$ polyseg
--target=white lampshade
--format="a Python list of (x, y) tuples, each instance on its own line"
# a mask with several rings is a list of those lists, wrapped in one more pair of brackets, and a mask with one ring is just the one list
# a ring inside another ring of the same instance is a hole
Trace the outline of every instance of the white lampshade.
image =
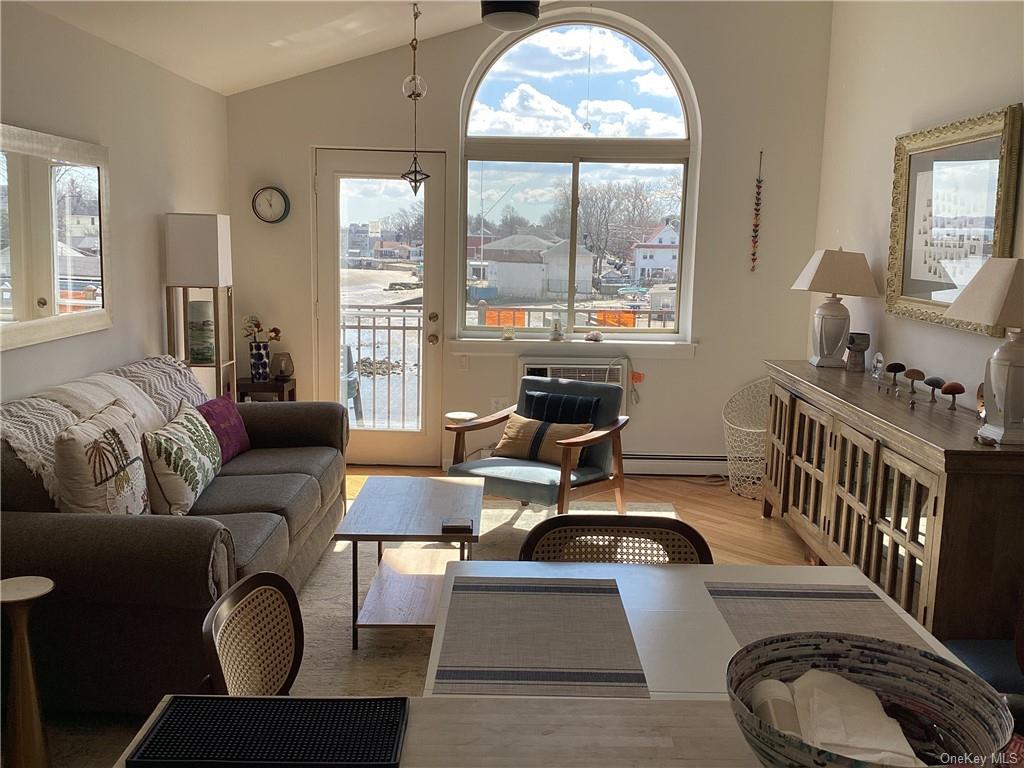
[(877, 297), (879, 294), (864, 253), (842, 250), (822, 249), (815, 252), (793, 285), (791, 289), (852, 296)]
[(945, 315), (950, 318), (1009, 328), (1024, 328), (1024, 258), (989, 258), (947, 309)]
[(165, 281), (168, 286), (201, 287), (224, 287), (232, 285), (231, 245), (230, 240), (230, 216), (218, 214), (194, 214), (170, 213), (166, 216), (166, 250)]

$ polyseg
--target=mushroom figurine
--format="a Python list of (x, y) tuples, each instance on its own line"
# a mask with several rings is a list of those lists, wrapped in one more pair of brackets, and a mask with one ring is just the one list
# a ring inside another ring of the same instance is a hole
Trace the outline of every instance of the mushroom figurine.
[(892, 383), (893, 387), (899, 389), (896, 380), (897, 375), (907, 370), (906, 365), (901, 362), (895, 361), (897, 362), (892, 362), (886, 365), (885, 371), (892, 374)]
[(935, 396), (935, 389), (941, 389), (946, 383), (944, 379), (938, 376), (932, 376), (924, 379), (923, 384), (931, 388), (931, 396), (929, 402), (932, 403), (938, 402)]
[(903, 373), (904, 377), (910, 381), (910, 394), (916, 394), (915, 386), (915, 382), (922, 381), (925, 379), (925, 375), (922, 370), (910, 368)]
[(950, 382), (942, 386), (941, 390), (941, 394), (948, 395), (952, 397), (951, 403), (948, 410), (956, 410), (956, 396), (964, 394), (965, 390), (964, 386), (958, 382)]

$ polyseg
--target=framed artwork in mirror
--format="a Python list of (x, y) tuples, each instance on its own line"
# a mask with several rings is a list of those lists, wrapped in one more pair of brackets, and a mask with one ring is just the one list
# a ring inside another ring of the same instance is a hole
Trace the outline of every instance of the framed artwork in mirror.
[(1011, 258), (1020, 168), (1022, 104), (1016, 104), (989, 113), (896, 137), (888, 270), (886, 285), (886, 311), (890, 314), (995, 336), (1003, 336), (1004, 329), (945, 317), (945, 311), (988, 258)]

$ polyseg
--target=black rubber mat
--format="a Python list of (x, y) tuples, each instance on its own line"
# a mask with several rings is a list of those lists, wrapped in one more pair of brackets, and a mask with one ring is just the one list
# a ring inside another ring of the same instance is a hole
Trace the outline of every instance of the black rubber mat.
[(336, 766), (374, 768), (399, 765), (408, 712), (408, 698), (347, 698), (313, 699), (282, 697), (260, 698), (216, 696), (174, 696), (127, 760), (127, 768), (179, 768), (183, 766), (230, 768), (252, 767), (267, 768), (327, 768)]

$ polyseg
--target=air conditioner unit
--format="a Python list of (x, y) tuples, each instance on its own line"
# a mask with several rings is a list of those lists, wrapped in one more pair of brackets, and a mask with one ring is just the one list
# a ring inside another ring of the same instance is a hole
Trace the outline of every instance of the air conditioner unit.
[[(592, 382), (617, 384), (627, 391), (629, 379), (629, 367), (627, 358), (567, 358), (559, 359), (537, 358), (520, 358), (520, 376), (535, 376)], [(624, 394), (620, 411), (624, 416), (629, 398)]]

